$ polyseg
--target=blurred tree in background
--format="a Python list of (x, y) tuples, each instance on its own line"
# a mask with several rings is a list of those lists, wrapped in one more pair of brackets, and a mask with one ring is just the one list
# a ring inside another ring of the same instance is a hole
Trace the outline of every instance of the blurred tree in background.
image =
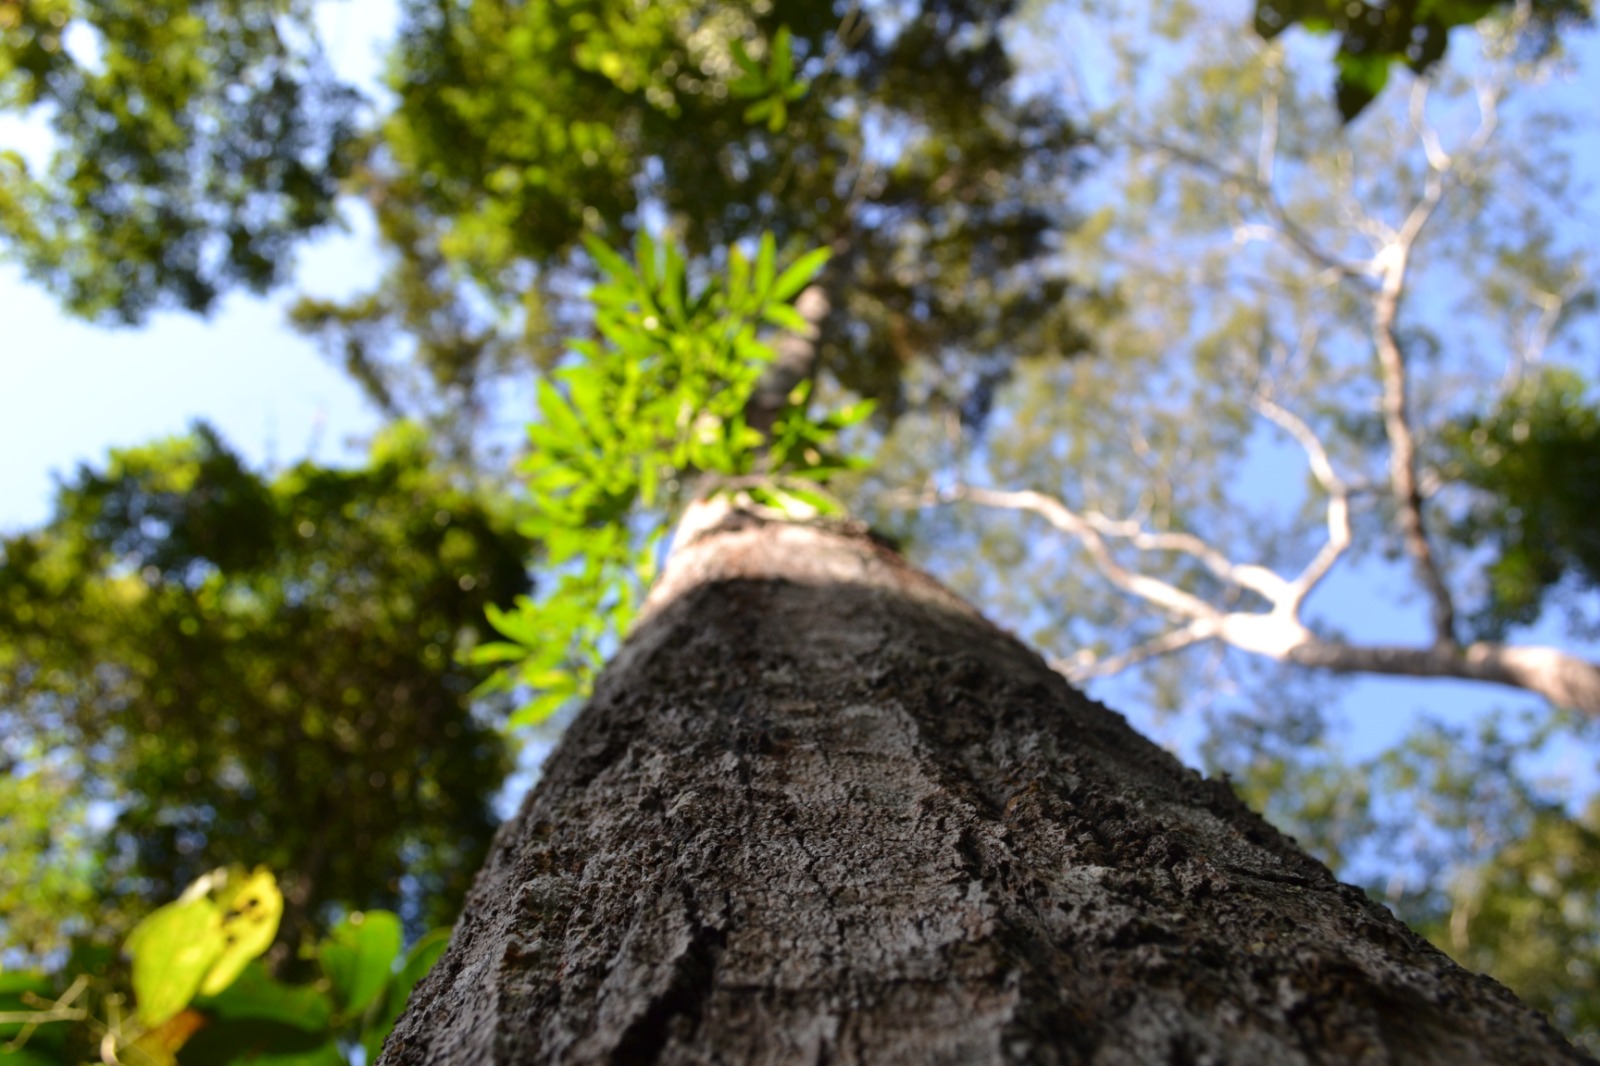
[(496, 824), (489, 805), (510, 765), (491, 709), (469, 698), (482, 673), (457, 661), (485, 632), (484, 607), (526, 592), (529, 544), (512, 531), (504, 508), (439, 470), (418, 430), (401, 425), (379, 437), (366, 468), (339, 471), (303, 464), (270, 478), (248, 471), (211, 428), (200, 426), (187, 438), (114, 453), (105, 470), (82, 470), (60, 493), (56, 518), (44, 529), (3, 542), (0, 565), (0, 805), (14, 816), (0, 823), (0, 945), (35, 958), (63, 947), (68, 936), (112, 936), (218, 863), (269, 864), (284, 881), (288, 941), (325, 927), (331, 908), (398, 908), (416, 928), (449, 921)]
[(355, 158), (359, 94), (333, 77), (316, 44), (311, 4), (286, 0), (94, 0), (9, 0), (0, 6), (0, 110), (47, 113), (58, 147), (45, 173), (33, 173), (20, 153), (0, 152), (0, 241), (74, 313), (132, 324), (165, 305), (207, 312), (221, 292), (239, 285), (258, 292), (288, 279), (296, 241), (334, 221), (336, 195)]
[[(726, 271), (732, 246), (770, 230), (785, 250), (830, 249), (793, 375), (825, 398), (874, 397), (883, 413), (848, 442), (876, 463), (843, 490), (929, 567), (1040, 647), (1078, 682), (1119, 676), (1119, 701), (1207, 718), (1207, 757), (1250, 797), (1468, 964), (1492, 971), (1599, 1049), (1593, 990), (1600, 959), (1590, 726), (1549, 705), (1463, 727), (1422, 726), (1378, 759), (1348, 757), (1345, 690), (1301, 668), (1492, 680), (1589, 709), (1597, 550), (1586, 514), (1600, 455), (1593, 352), (1570, 348), (1594, 307), (1592, 248), (1577, 229), (1565, 136), (1580, 118), (1538, 102), (1588, 4), (1260, 3), (1215, 11), (1175, 0), (894, 4), (407, 0), (387, 74), (393, 108), (367, 110), (327, 72), (308, 4), (158, 5), (146, 20), (113, 2), (0, 1), (0, 107), (47, 107), (61, 150), (43, 174), (0, 158), (0, 240), (76, 312), (135, 321), (161, 305), (205, 309), (225, 287), (281, 281), (292, 242), (330, 223), (338, 194), (363, 202), (378, 222), (384, 274), (352, 301), (301, 300), (292, 314), (391, 416), (420, 416), (453, 458), (482, 460), (493, 415), (531, 396), (530, 382), (582, 362), (566, 338), (594, 335), (586, 299), (598, 273), (583, 236), (621, 247), (645, 231), (674, 241), (696, 280)], [(213, 435), (128, 453), (70, 485), (51, 527), (8, 543), (0, 582), (0, 712), (6, 726), (0, 906), (10, 947), (50, 951), (65, 933), (110, 930), (219, 862), (267, 863), (283, 873), (293, 929), (333, 905), (449, 908), (482, 847), (505, 750), (466, 695), (479, 678), (453, 656), (480, 638), (485, 604), (511, 604), (533, 546), (509, 531), (516, 504), (462, 489), (404, 429), (358, 473), (302, 468), (271, 479), (245, 472)], [(1363, 625), (1344, 633), (1327, 591), (1352, 573)], [(1318, 53), (1291, 25), (1339, 35)], [(1545, 772), (1564, 747), (1584, 762)], [(1546, 635), (1563, 608), (1571, 639)]]

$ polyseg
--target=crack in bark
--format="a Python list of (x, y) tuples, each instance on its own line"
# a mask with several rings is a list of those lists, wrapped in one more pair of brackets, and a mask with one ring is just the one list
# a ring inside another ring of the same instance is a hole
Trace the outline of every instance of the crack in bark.
[(705, 1004), (715, 987), (718, 956), (726, 942), (726, 930), (700, 921), (691, 893), (685, 885), (685, 902), (689, 911), (692, 932), (684, 951), (673, 960), (671, 974), (665, 988), (651, 998), (643, 1013), (627, 1025), (609, 1056), (612, 1066), (639, 1066), (659, 1062), (665, 1049), (674, 1035), (675, 1022), (680, 1018), (687, 1019), (689, 1027), (686, 1037), (691, 1037), (700, 1022)]

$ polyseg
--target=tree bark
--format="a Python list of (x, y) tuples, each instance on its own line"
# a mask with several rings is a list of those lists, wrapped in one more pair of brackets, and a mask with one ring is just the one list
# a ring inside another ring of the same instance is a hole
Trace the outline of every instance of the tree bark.
[(384, 1063), (1094, 1063), (1098, 1064), (1573, 1063), (1589, 1061), (1496, 982), (1464, 971), (1241, 805), (1225, 781), (1205, 780), (1068, 685), (1037, 656), (942, 587), (866, 537), (731, 513), (676, 552), (637, 626), (547, 765), (542, 781), (500, 833), (442, 959), (414, 996), (380, 1060)]

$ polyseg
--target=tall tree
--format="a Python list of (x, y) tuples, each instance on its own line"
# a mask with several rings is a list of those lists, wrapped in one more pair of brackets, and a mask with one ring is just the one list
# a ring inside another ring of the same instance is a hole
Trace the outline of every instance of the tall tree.
[[(1141, 666), (1179, 692), (1197, 657), (1165, 667), (1152, 661), (1210, 644), (1312, 670), (1474, 680), (1532, 691), (1557, 704), (1600, 714), (1600, 667), (1581, 652), (1528, 639), (1517, 631), (1564, 598), (1592, 618), (1588, 533), (1568, 516), (1600, 457), (1582, 348), (1566, 348), (1595, 304), (1591, 250), (1562, 229), (1570, 192), (1559, 138), (1518, 136), (1516, 130), (1560, 129), (1558, 117), (1541, 112), (1516, 48), (1526, 28), (1515, 19), (1485, 28), (1483, 56), (1397, 88), (1353, 126), (1343, 126), (1305, 73), (1307, 58), (1280, 44), (1238, 38), (1227, 18), (1184, 3), (1113, 5), (1104, 39), (1128, 41), (1113, 85), (1077, 83), (1098, 100), (1110, 181), (1089, 222), (1064, 244), (1070, 273), (1099, 280), (1104, 298), (1078, 314), (1098, 358), (1028, 363), (1001, 399), (1000, 429), (980, 442), (929, 440), (931, 427), (907, 426), (904, 446), (891, 441), (877, 487), (913, 479), (924, 487), (896, 497), (898, 503), (975, 506), (976, 518), (904, 527), (948, 557), (947, 544), (978, 543), (1033, 570), (1030, 583), (968, 569), (964, 587), (1039, 631), (1068, 675), (1083, 681)], [(1427, 607), (1415, 640), (1381, 643), (1317, 619), (1316, 599), (1363, 560), (1400, 557), (1390, 581)], [(1140, 63), (1151, 41), (1166, 41), (1168, 68)], [(1293, 463), (1303, 484), (1275, 472)]]
[(282, 876), (288, 899), (286, 935), (290, 945), (341, 910), (398, 906), (417, 927), (449, 920), (494, 827), (489, 802), (508, 769), (507, 746), (470, 694), (484, 673), (456, 660), (485, 633), (484, 607), (526, 591), (528, 542), (513, 531), (504, 507), (462, 487), (436, 465), (417, 427), (398, 427), (379, 439), (367, 468), (335, 471), (305, 463), (271, 479), (250, 471), (214, 432), (201, 426), (191, 437), (115, 453), (104, 470), (86, 469), (61, 491), (56, 518), (45, 528), (0, 542), (0, 783), (0, 945), (38, 958), (72, 936), (110, 937), (220, 863), (267, 864)]
[(419, 986), (380, 1063), (791, 1061), (909, 1062), (1548, 1063), (1587, 1061), (1499, 985), (1460, 969), (1247, 810), (1223, 781), (1204, 780), (1067, 685), (1044, 661), (865, 535), (758, 518), (726, 507), (690, 522), (633, 635), (611, 664), (518, 816), (505, 826), (440, 964)]

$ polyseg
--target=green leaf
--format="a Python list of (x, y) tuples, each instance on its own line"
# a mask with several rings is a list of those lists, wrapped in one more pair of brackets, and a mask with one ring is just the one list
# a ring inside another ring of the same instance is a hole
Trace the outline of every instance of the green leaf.
[(615, 252), (611, 247), (594, 235), (585, 233), (582, 238), (585, 249), (603, 273), (613, 280), (633, 278), (633, 270), (622, 257)]
[(184, 1009), (195, 996), (205, 975), (224, 951), (220, 911), (211, 900), (202, 895), (165, 905), (150, 914), (129, 933), (124, 949), (133, 957), (132, 980), (139, 1022), (147, 1028), (155, 1028)]
[(810, 327), (810, 323), (791, 306), (787, 304), (770, 304), (763, 308), (762, 319), (789, 332), (804, 334)]
[(367, 1063), (375, 1063), (385, 1040), (403, 1011), (414, 988), (431, 969), (448, 946), (451, 932), (447, 927), (427, 932), (410, 950), (400, 971), (392, 980), (387, 994), (385, 1008), (379, 1019), (364, 1029), (361, 1040), (367, 1054)]
[(765, 300), (771, 300), (771, 289), (774, 281), (776, 262), (776, 240), (771, 231), (762, 233), (755, 264), (754, 291)]
[(753, 60), (742, 42), (737, 39), (730, 41), (730, 52), (736, 64), (747, 74), (760, 80), (762, 73), (758, 64)]
[(0, 997), (13, 997), (28, 993), (48, 997), (53, 996), (55, 985), (51, 978), (42, 972), (26, 971), (14, 971), (12, 972), (0, 972)]
[(273, 979), (258, 960), (246, 966), (234, 982), (218, 995), (196, 999), (196, 1006), (216, 1018), (234, 1020), (253, 1019), (285, 1023), (311, 1032), (322, 1033), (329, 1029), (335, 1006), (327, 993), (315, 985), (288, 985)]
[(769, 81), (777, 85), (788, 85), (793, 75), (792, 48), (792, 36), (788, 25), (779, 28), (771, 44), (770, 67)]
[(536, 384), (536, 403), (545, 421), (545, 427), (569, 441), (577, 441), (583, 439), (583, 426), (561, 394), (547, 379), (541, 378)]
[(520, 707), (508, 717), (508, 726), (514, 729), (538, 724), (547, 720), (562, 708), (573, 693), (556, 689), (552, 689), (541, 694)]
[[(783, 495), (811, 508), (819, 515), (835, 515), (843, 512), (843, 507), (839, 500), (825, 493), (786, 481), (780, 490)], [(797, 510), (786, 506), (786, 510)]]
[(402, 941), (402, 926), (398, 917), (386, 910), (353, 913), (332, 930), (318, 948), (322, 966), (345, 1013), (356, 1016), (370, 1007), (386, 986)]
[(1342, 51), (1335, 57), (1340, 74), (1336, 90), (1341, 114), (1346, 122), (1351, 121), (1381, 93), (1387, 82), (1391, 63), (1388, 55), (1354, 55)]
[(847, 406), (832, 414), (828, 420), (832, 426), (842, 428), (850, 427), (861, 423), (867, 420), (875, 410), (876, 404), (875, 400), (867, 399)]
[(783, 271), (774, 283), (769, 297), (775, 301), (789, 301), (805, 288), (808, 283), (818, 275), (831, 256), (831, 249), (820, 248), (807, 253)]

